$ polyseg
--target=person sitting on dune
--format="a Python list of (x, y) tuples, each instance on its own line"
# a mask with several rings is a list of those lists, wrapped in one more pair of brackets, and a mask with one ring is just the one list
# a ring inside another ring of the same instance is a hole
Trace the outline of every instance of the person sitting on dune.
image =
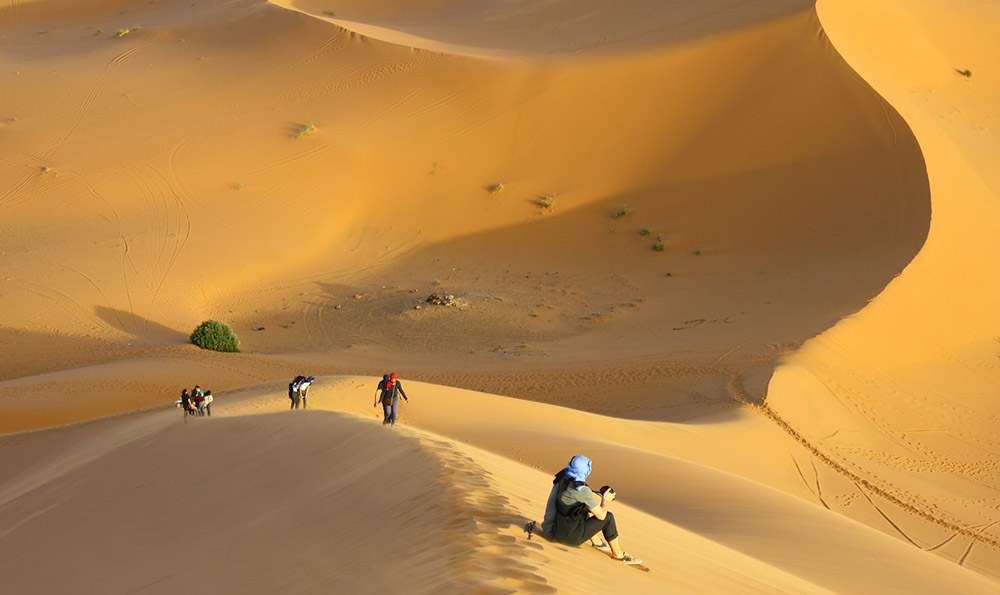
[[(614, 559), (629, 564), (641, 564), (642, 560), (634, 558), (622, 550), (614, 516), (608, 509), (609, 504), (617, 497), (611, 486), (603, 486), (600, 491), (600, 500), (585, 482), (592, 469), (592, 461), (584, 455), (575, 455), (570, 461), (568, 466), (555, 475), (542, 526), (542, 533), (547, 539), (572, 546), (578, 546), (589, 540), (594, 547), (611, 554)], [(599, 540), (596, 536), (600, 530), (605, 541)]]

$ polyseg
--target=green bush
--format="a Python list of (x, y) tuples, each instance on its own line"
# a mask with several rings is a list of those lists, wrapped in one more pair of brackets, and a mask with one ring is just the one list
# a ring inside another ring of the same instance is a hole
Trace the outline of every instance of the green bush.
[(213, 320), (208, 320), (201, 323), (190, 336), (190, 341), (201, 348), (206, 349), (223, 352), (239, 352), (239, 339), (228, 324)]

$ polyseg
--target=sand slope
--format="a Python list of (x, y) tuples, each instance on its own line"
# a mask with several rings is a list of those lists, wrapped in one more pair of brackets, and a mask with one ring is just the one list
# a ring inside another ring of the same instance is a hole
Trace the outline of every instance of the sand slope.
[[(473, 408), (490, 415), (495, 429), (508, 428), (506, 448), (467, 428), (454, 439), (412, 428), (383, 429), (367, 406), (368, 378), (322, 378), (311, 398), (313, 407), (343, 406), (358, 413), (318, 411), (280, 412), (287, 400), (273, 395), (275, 387), (259, 387), (219, 396), (213, 417), (182, 421), (176, 409), (120, 416), (52, 430), (7, 435), (0, 512), (9, 528), (0, 538), (4, 570), (19, 592), (58, 592), (67, 584), (93, 592), (175, 592), (179, 589), (308, 592), (333, 586), (343, 591), (436, 592), (596, 592), (611, 585), (634, 592), (845, 592), (883, 592), (890, 583), (901, 592), (990, 592), (991, 585), (974, 574), (764, 486), (652, 452), (633, 450), (636, 464), (603, 471), (599, 477), (634, 491), (615, 508), (627, 547), (644, 555), (654, 570), (648, 574), (622, 567), (598, 554), (524, 538), (519, 524), (540, 514), (551, 475), (469, 444), (479, 444), (502, 454), (513, 446), (526, 462), (552, 458), (555, 444), (574, 441), (575, 432), (554, 432), (515, 420), (552, 418), (552, 407), (415, 383), (409, 386), (415, 402), (404, 406), (404, 419), (423, 426), (418, 411), (437, 410), (430, 425), (451, 433)], [(596, 461), (626, 459), (626, 452), (644, 444), (627, 439), (630, 422), (590, 421), (627, 437), (621, 441), (572, 444), (592, 452)], [(46, 557), (60, 561), (52, 568), (40, 568), (31, 561)], [(672, 478), (657, 489), (640, 478)], [(719, 502), (705, 495), (726, 494)]]

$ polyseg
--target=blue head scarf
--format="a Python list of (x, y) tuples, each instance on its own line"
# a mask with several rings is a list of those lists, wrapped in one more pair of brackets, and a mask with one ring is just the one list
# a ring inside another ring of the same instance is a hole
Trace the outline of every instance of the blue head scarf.
[(592, 463), (590, 459), (582, 455), (575, 455), (570, 461), (567, 467), (567, 475), (577, 481), (585, 481), (590, 474), (592, 469)]

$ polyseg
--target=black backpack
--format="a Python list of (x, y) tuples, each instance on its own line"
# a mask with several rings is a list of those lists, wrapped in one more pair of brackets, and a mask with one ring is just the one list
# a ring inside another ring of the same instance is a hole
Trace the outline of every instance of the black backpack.
[(297, 394), (298, 385), (305, 377), (298, 375), (294, 380), (294, 381), (289, 384), (288, 395), (289, 399), (294, 399), (295, 394)]
[(558, 484), (556, 504), (556, 516), (553, 531), (553, 540), (568, 545), (577, 546), (584, 542), (585, 525), (588, 517), (589, 510), (586, 504), (582, 502), (578, 502), (570, 506), (564, 505), (561, 501), (561, 496), (566, 489), (575, 489), (586, 484), (585, 482), (577, 481), (567, 475), (564, 470), (557, 474), (554, 483)]

